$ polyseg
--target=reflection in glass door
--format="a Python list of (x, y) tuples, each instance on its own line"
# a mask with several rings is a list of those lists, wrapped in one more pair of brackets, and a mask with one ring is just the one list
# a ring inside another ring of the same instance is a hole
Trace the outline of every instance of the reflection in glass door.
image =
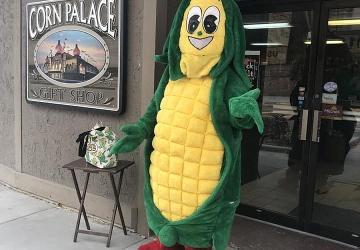
[[(301, 138), (302, 120), (308, 113), (303, 111), (306, 104), (306, 94), (310, 80), (309, 75), (313, 19), (313, 11), (295, 11), (293, 12), (279, 12), (259, 14), (247, 14), (243, 15), (246, 32), (247, 48), (245, 66), (254, 85), (259, 87), (262, 91), (261, 105), (263, 118), (265, 123), (265, 133), (260, 137), (255, 130), (244, 132), (242, 163), (242, 204), (239, 208), (240, 212), (247, 207), (257, 208), (256, 211), (260, 212), (264, 210), (269, 212), (297, 218), (299, 210), (299, 198), (301, 177), (303, 166), (303, 143), (301, 139), (306, 140), (306, 131), (302, 133), (305, 138)], [(310, 40), (310, 44), (304, 43)]]
[(315, 179), (314, 200), (312, 216), (312, 221), (321, 225), (350, 233), (354, 238), (359, 238), (360, 232), (360, 8), (341, 8), (337, 9), (330, 9), (328, 15), (325, 51), (322, 80), (319, 84), (320, 96), (320, 127), (318, 149), (316, 157), (317, 161), (315, 167)]

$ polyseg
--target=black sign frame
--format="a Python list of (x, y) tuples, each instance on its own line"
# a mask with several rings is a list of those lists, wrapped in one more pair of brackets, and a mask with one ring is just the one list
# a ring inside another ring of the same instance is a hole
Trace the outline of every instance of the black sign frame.
[[(26, 16), (22, 18), (22, 23), (25, 21), (26, 30), (22, 32), (26, 43), (22, 43), (25, 48), (25, 63), (22, 63), (25, 75), (26, 86), (25, 91), (26, 101), (30, 103), (48, 104), (66, 107), (71, 107), (97, 111), (101, 111), (121, 114), (125, 112), (126, 95), (125, 94), (125, 81), (126, 77), (124, 74), (125, 70), (125, 50), (126, 44), (124, 40), (126, 23), (125, 0), (101, 0), (106, 4), (110, 3), (115, 11), (113, 14), (115, 20), (110, 20), (116, 33), (113, 37), (92, 26), (94, 22), (86, 24), (74, 21), (70, 22), (64, 21), (45, 29), (37, 38), (37, 48), (39, 45), (39, 41), (45, 36), (49, 37), (54, 33), (64, 30), (74, 30), (85, 33), (90, 33), (94, 37), (106, 37), (99, 42), (105, 46), (103, 46), (106, 56), (100, 77), (95, 82), (82, 86), (82, 82), (78, 82), (76, 87), (64, 87), (61, 82), (57, 84), (49, 82), (44, 83), (46, 79), (40, 71), (40, 66), (36, 65), (36, 53), (30, 51), (29, 42), (30, 38), (29, 25), (29, 7), (34, 6), (44, 6), (72, 4), (85, 4), (97, 6), (100, 1), (90, 0), (41, 0), (33, 1), (30, 0), (26, 1), (22, 1), (22, 11)], [(37, 84), (43, 88), (38, 88), (34, 90), (32, 82), (37, 76), (44, 82)], [(30, 53), (34, 56), (34, 65), (37, 71), (30, 71), (31, 60)], [(115, 65), (116, 73), (111, 76), (110, 69), (111, 65)], [(116, 57), (111, 51), (115, 45), (116, 51)], [(103, 6), (102, 10), (107, 10), (108, 6)], [(65, 10), (63, 8), (60, 15), (64, 15)], [(65, 95), (71, 100), (66, 102)], [(86, 58), (81, 62), (87, 63)], [(58, 19), (58, 15), (51, 20)], [(111, 45), (107, 46), (110, 40)]]

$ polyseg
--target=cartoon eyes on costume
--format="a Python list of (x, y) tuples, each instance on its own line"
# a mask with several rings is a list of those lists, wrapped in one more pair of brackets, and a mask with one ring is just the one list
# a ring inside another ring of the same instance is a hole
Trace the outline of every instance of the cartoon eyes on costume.
[(216, 31), (219, 24), (220, 18), (220, 13), (219, 9), (214, 6), (210, 6), (206, 11), (204, 17), (204, 28), (206, 32), (206, 33), (211, 34), (215, 32)]
[[(220, 21), (220, 12), (218, 8), (214, 6), (210, 6), (205, 12), (203, 20), (203, 25), (204, 29), (207, 34), (212, 34), (216, 31)], [(193, 34), (197, 29), (202, 19), (202, 11), (200, 7), (196, 6), (190, 9), (187, 20), (187, 27), (188, 33)]]
[(199, 25), (201, 21), (202, 11), (200, 7), (192, 7), (189, 12), (187, 22), (187, 28), (189, 33), (192, 34), (195, 32)]

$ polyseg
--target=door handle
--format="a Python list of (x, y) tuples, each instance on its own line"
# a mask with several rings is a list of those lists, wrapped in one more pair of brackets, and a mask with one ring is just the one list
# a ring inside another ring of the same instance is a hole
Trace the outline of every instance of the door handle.
[(308, 114), (309, 114), (308, 110), (302, 110), (302, 120), (301, 129), (300, 140), (302, 141), (306, 141), (307, 137), (307, 133), (308, 119)]
[(319, 138), (318, 134), (319, 128), (319, 116), (320, 112), (319, 110), (315, 110), (314, 113), (313, 125), (312, 132), (312, 141), (315, 142), (319, 142)]

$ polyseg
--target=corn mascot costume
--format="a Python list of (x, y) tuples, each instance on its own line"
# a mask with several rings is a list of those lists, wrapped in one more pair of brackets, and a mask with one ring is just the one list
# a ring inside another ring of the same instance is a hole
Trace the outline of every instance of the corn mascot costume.
[(249, 129), (256, 125), (261, 133), (263, 130), (263, 122), (256, 99), (260, 93), (258, 89), (252, 90), (243, 65), (245, 46), (244, 30), (239, 9), (234, 0), (183, 0), (176, 15), (162, 55), (156, 57), (157, 62), (166, 63), (167, 67), (147, 111), (137, 123), (122, 127), (125, 136), (113, 146), (111, 153), (123, 153), (132, 151), (146, 139), (145, 182), (145, 207), (149, 226), (159, 239), (139, 248), (142, 250), (159, 249), (210, 249), (223, 250), (227, 247), (234, 215), (240, 199), (240, 160), (242, 129)]

